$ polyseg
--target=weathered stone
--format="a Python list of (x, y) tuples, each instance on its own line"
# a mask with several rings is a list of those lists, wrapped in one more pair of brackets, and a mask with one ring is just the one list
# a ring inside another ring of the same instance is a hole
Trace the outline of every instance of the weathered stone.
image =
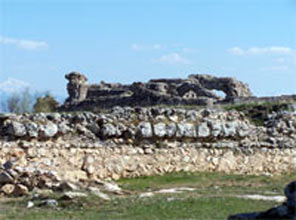
[(67, 190), (76, 191), (80, 189), (80, 187), (75, 184), (68, 181), (64, 181), (60, 183), (58, 187), (59, 189), (64, 191)]
[(210, 130), (206, 122), (204, 122), (197, 125), (197, 133), (198, 137), (204, 138), (209, 136), (210, 134)]
[(87, 90), (88, 89), (86, 84), (87, 78), (83, 75), (76, 72), (71, 72), (64, 77), (69, 80), (69, 82), (67, 86), (68, 94), (69, 92), (69, 98), (66, 100), (69, 102), (75, 102), (83, 100), (86, 96)]
[(140, 122), (138, 126), (138, 133), (140, 137), (147, 138), (151, 138), (153, 136), (151, 123), (147, 122)]
[[(220, 77), (215, 77), (208, 75), (191, 75), (185, 79), (153, 79), (146, 83), (134, 83), (130, 85), (113, 84), (102, 82), (100, 84), (88, 85), (86, 84), (87, 78), (83, 75), (77, 72), (73, 72), (65, 76), (69, 81), (67, 88), (69, 96), (61, 108), (63, 110), (94, 110), (98, 108), (111, 108), (117, 106), (141, 106), (165, 104), (175, 105), (188, 104), (210, 105), (214, 101), (222, 100), (223, 98), (215, 94), (212, 90), (218, 90), (222, 91), (226, 94), (226, 98), (241, 97), (248, 97), (252, 95), (247, 85), (233, 78)], [(118, 114), (124, 115), (123, 110), (117, 107), (112, 111)], [(195, 115), (192, 114), (187, 116), (195, 119)]]
[(14, 166), (14, 161), (10, 159), (10, 160), (7, 161), (2, 165), (5, 170), (9, 170), (13, 168)]
[(44, 124), (40, 129), (42, 137), (45, 138), (50, 138), (56, 135), (58, 131), (58, 129), (57, 125), (51, 122), (47, 122), (49, 123)]
[(237, 129), (237, 134), (238, 132), (239, 137), (246, 137), (250, 135), (251, 131), (250, 127), (245, 123), (241, 123)]
[(189, 123), (178, 123), (177, 126), (177, 130), (176, 137), (185, 137), (192, 138), (196, 137), (196, 129), (194, 125)]
[(270, 209), (266, 211), (259, 212), (245, 213), (233, 215), (228, 217), (228, 220), (239, 220), (266, 219), (296, 219), (296, 214), (295, 210), (296, 204), (295, 198), (296, 200), (296, 182), (291, 182), (291, 183), (287, 185), (284, 191), (287, 198), (287, 202), (285, 202), (281, 205)]
[(33, 205), (35, 205), (33, 201), (28, 201), (27, 204), (26, 208), (31, 208), (35, 206)]
[(77, 170), (73, 171), (69, 170), (67, 170), (63, 172), (63, 176), (62, 178), (71, 182), (79, 182), (79, 180), (87, 180), (88, 178), (86, 172), (85, 172), (81, 170)]
[(1, 187), (1, 191), (5, 193), (7, 195), (11, 195), (15, 188), (16, 187), (12, 184), (6, 184)]
[(26, 129), (24, 125), (18, 122), (14, 121), (10, 122), (12, 123), (9, 123), (7, 130), (8, 134), (18, 137), (22, 137), (26, 135)]
[(217, 137), (222, 134), (222, 126), (221, 122), (217, 121), (210, 121), (209, 124), (210, 122), (211, 130), (211, 134), (213, 137)]
[(37, 124), (33, 122), (28, 122), (30, 123), (26, 123), (25, 126), (26, 129), (29, 137), (33, 138), (37, 138), (38, 136), (39, 131), (38, 126)]
[(58, 201), (54, 199), (47, 199), (43, 201), (39, 204), (39, 206), (43, 206), (56, 207), (59, 205)]
[(100, 191), (101, 190), (95, 187), (88, 187), (88, 190), (93, 194), (104, 200), (111, 200), (111, 198), (106, 194)]
[(222, 124), (222, 128), (223, 134), (225, 137), (229, 137), (237, 135), (236, 134), (236, 128), (238, 127), (237, 123), (233, 121), (234, 122), (227, 122)]
[(61, 199), (66, 200), (71, 200), (79, 198), (87, 197), (87, 194), (80, 192), (70, 192), (72, 191), (64, 193), (61, 197)]
[(13, 194), (15, 196), (21, 196), (28, 195), (29, 190), (28, 189), (27, 187), (21, 184), (17, 184), (14, 189)]
[(71, 128), (64, 122), (62, 122), (58, 124), (58, 133), (62, 134), (66, 134), (71, 131)]
[(118, 133), (115, 126), (113, 124), (107, 123), (108, 124), (104, 124), (101, 129), (101, 136), (104, 138), (108, 137), (112, 137), (116, 135)]
[(172, 137), (174, 137), (177, 131), (177, 127), (175, 123), (169, 123), (168, 125), (167, 123), (166, 130), (167, 136), (171, 138)]
[(3, 171), (5, 172), (1, 172), (0, 175), (0, 184), (2, 184), (13, 183), (14, 181), (13, 177), (7, 172)]
[(156, 137), (160, 137), (160, 138), (165, 136), (166, 134), (166, 124), (164, 123), (158, 123), (153, 125), (154, 131), (154, 133)]

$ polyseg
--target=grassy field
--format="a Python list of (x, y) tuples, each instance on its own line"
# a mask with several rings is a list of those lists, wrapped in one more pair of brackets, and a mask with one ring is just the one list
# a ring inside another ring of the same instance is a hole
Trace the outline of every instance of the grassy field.
[[(107, 219), (199, 219), (203, 220), (210, 219), (226, 219), (228, 215), (236, 213), (258, 211), (267, 209), (278, 204), (278, 203), (271, 201), (250, 200), (237, 198), (237, 195), (251, 194), (272, 195), (283, 195), (283, 189), (286, 184), (294, 180), (294, 176), (290, 175), (286, 175), (273, 177), (259, 176), (226, 175), (214, 173), (176, 173), (168, 175), (138, 178), (132, 179), (122, 179), (117, 182), (126, 192), (124, 195), (114, 195), (110, 201), (104, 201), (91, 194), (86, 198), (82, 198), (70, 201), (59, 201), (59, 206), (54, 208), (46, 207), (38, 207), (38, 200), (35, 201), (36, 206), (28, 210), (26, 206), (28, 198), (11, 199), (3, 198), (0, 201), (0, 219), (36, 219), (40, 220), (45, 219), (72, 219), (70, 220)], [(154, 196), (142, 198), (139, 195), (144, 192), (152, 192), (162, 189), (176, 188), (177, 187), (191, 187), (195, 189), (194, 191), (175, 194), (155, 194)], [(57, 194), (52, 197), (60, 196)]]

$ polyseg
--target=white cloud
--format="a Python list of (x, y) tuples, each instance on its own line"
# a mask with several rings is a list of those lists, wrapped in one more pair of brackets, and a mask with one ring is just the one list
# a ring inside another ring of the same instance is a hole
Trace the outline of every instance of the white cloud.
[(12, 78), (8, 78), (7, 80), (0, 82), (0, 90), (1, 92), (10, 93), (17, 92), (29, 87), (30, 87), (30, 84), (26, 82), (16, 79)]
[(44, 48), (46, 48), (50, 46), (44, 41), (39, 41), (25, 40), (21, 39), (9, 38), (1, 36), (0, 37), (0, 44), (9, 44), (14, 45), (20, 48), (27, 50), (34, 50)]
[(170, 54), (164, 55), (160, 57), (158, 59), (152, 60), (157, 63), (176, 64), (190, 64), (191, 62), (177, 53), (172, 53)]
[(276, 46), (264, 47), (252, 47), (245, 50), (241, 48), (236, 46), (227, 50), (230, 53), (234, 55), (289, 55), (293, 54), (294, 49), (287, 47)]
[(164, 46), (160, 44), (147, 45), (134, 43), (134, 44), (131, 45), (131, 49), (135, 51), (151, 50), (159, 50), (164, 48)]
[(289, 70), (289, 66), (285, 65), (279, 65), (281, 66), (276, 66), (266, 67), (260, 68), (260, 71), (264, 71), (262, 72), (267, 71), (285, 71)]
[(227, 51), (232, 54), (235, 55), (244, 55), (245, 53), (245, 51), (239, 47), (234, 47), (227, 50)]

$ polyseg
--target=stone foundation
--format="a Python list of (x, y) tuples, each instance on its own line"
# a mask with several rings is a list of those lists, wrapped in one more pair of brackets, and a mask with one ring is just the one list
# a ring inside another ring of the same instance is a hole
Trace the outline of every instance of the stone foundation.
[(96, 179), (101, 179), (158, 175), (166, 173), (183, 171), (188, 172), (204, 171), (209, 172), (220, 172), (242, 174), (269, 175), (294, 172), (296, 168), (296, 115), (287, 113), (274, 115), (266, 122), (266, 126), (255, 126), (241, 113), (233, 111), (216, 111), (208, 109), (198, 110), (171, 109), (151, 108), (147, 109), (115, 108), (111, 112), (95, 114), (87, 112), (68, 114), (61, 114), (55, 113), (27, 115), (1, 115), (0, 120), (0, 164), (4, 164), (8, 161), (12, 162), (18, 171), (31, 173), (40, 172), (53, 174), (58, 178), (73, 181)]
[(12, 146), (8, 148), (2, 145), (0, 156), (0, 162), (4, 163), (6, 161), (13, 158), (17, 158), (16, 165), (31, 171), (36, 171), (53, 172), (63, 179), (74, 181), (84, 180), (89, 178), (100, 179), (118, 179), (124, 177), (131, 177), (157, 175), (173, 172), (177, 172), (181, 171), (188, 172), (204, 171), (209, 172), (221, 172), (237, 174), (267, 175), (294, 172), (296, 169), (296, 149), (280, 149), (258, 148), (240, 149), (242, 148), (225, 148), (221, 149), (196, 147), (192, 144), (171, 143), (169, 148), (155, 148), (149, 147), (145, 148), (128, 145), (119, 145), (115, 147), (95, 147), (83, 148), (67, 147), (67, 144), (58, 144), (48, 142), (41, 147), (39, 146), (25, 148), (17, 146)]

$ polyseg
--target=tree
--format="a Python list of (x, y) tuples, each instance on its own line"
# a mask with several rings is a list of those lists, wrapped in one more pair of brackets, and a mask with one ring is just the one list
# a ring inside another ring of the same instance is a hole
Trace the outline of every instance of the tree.
[(34, 96), (30, 91), (29, 88), (26, 88), (21, 91), (12, 93), (8, 98), (3, 101), (2, 102), (2, 108), (4, 112), (7, 112), (20, 114), (24, 113), (41, 112), (48, 112), (55, 111), (57, 108), (59, 104), (48, 92), (45, 93), (35, 92)]
[(14, 92), (1, 102), (2, 106), (4, 112), (17, 113), (19, 114), (24, 113), (28, 113), (32, 112), (33, 108), (33, 105), (34, 97), (31, 93), (29, 89), (30, 88), (26, 88), (21, 91), (17, 92)]
[(33, 108), (34, 97), (31, 93), (29, 89), (30, 88), (25, 88), (21, 95), (21, 98), (19, 104), (20, 112), (23, 113), (28, 113), (32, 112)]
[(20, 104), (20, 97), (18, 93), (14, 92), (13, 94), (8, 97), (6, 103), (3, 103), (3, 106), (4, 110), (5, 110), (12, 113), (20, 113), (21, 109), (20, 108), (19, 102)]
[(45, 96), (37, 98), (37, 100), (33, 107), (34, 108), (34, 112), (52, 112), (56, 111), (59, 105), (59, 104), (50, 94), (46, 94)]

